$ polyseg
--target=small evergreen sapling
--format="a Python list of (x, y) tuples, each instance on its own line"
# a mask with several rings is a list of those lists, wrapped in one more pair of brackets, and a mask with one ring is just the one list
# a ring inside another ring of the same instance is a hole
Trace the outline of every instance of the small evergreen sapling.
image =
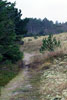
[(52, 36), (54, 35), (49, 35), (47, 39), (45, 39), (47, 38), (43, 39), (41, 49), (40, 47), (40, 52), (47, 51), (45, 50), (51, 51), (55, 51), (53, 50), (57, 47), (60, 47), (61, 45), (60, 40), (57, 41), (55, 37)]

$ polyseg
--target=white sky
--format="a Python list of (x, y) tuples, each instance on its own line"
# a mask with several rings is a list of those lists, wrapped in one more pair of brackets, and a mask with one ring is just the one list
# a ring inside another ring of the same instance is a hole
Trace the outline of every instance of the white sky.
[(17, 7), (22, 10), (22, 14), (23, 14), (22, 18), (28, 17), (29, 19), (30, 17), (37, 18), (41, 18), (42, 19), (46, 17), (47, 18), (50, 20), (53, 20), (55, 22), (57, 19), (59, 22), (63, 22), (67, 21), (67, 0), (8, 0), (6, 1), (11, 1), (12, 2), (16, 1), (16, 7)]

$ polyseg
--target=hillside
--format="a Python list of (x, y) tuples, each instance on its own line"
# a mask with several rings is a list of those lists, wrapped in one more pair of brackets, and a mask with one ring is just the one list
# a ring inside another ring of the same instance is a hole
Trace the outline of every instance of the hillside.
[[(22, 51), (29, 52), (38, 52), (39, 54), (39, 50), (42, 44), (42, 41), (43, 39), (48, 37), (48, 34), (47, 36), (43, 36), (37, 37), (35, 40), (35, 37), (26, 37), (23, 39), (21, 40), (24, 40), (24, 44), (25, 45), (21, 46), (21, 51), (24, 50)], [(60, 49), (67, 53), (66, 49), (67, 51), (67, 33), (60, 33), (62, 34), (57, 34), (53, 36), (57, 38), (56, 39), (61, 41), (61, 48)]]
[[(22, 68), (18, 75), (11, 81), (4, 87), (6, 88), (2, 88), (1, 92), (1, 96), (0, 99), (3, 100), (34, 100), (67, 100), (67, 33), (62, 33), (64, 34), (55, 35), (57, 39), (60, 39), (62, 44), (61, 48), (56, 49), (55, 52), (45, 52), (44, 54), (40, 54), (39, 49), (40, 48), (42, 43), (42, 39), (46, 37), (47, 39), (47, 36), (38, 37), (37, 39), (32, 38), (30, 37), (24, 38), (24, 45), (21, 45), (21, 51), (24, 51), (24, 68)], [(31, 38), (31, 42), (30, 40)]]

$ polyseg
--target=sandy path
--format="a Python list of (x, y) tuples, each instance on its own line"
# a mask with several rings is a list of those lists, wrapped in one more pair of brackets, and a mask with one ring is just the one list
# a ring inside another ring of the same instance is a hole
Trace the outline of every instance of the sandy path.
[(24, 53), (24, 59), (25, 65), (27, 65), (31, 63), (31, 58), (36, 54), (32, 53)]
[[(13, 79), (3, 88), (1, 90), (1, 95), (0, 100), (16, 100), (14, 99), (10, 99), (13, 97), (19, 94), (18, 93), (18, 92), (13, 93), (15, 92), (13, 91), (17, 91), (16, 90), (21, 88), (22, 86), (23, 84), (23, 86), (26, 85), (30, 86), (31, 87), (29, 83), (27, 83), (29, 82), (25, 80), (28, 80), (29, 76), (28, 69), (27, 67), (25, 68), (23, 70), (22, 69), (20, 73), (19, 71), (19, 74)], [(24, 59), (25, 65), (29, 64), (30, 62), (31, 57), (35, 54), (24, 53)]]

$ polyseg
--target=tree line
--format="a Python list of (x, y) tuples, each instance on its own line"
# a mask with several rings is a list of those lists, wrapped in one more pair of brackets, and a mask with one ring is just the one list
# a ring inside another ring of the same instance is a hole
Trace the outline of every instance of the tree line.
[(49, 20), (46, 18), (43, 19), (43, 20), (35, 18), (29, 18), (29, 22), (27, 23), (27, 27), (28, 33), (27, 31), (27, 36), (40, 35), (45, 35), (52, 34), (56, 34), (64, 32), (67, 32), (67, 22), (63, 23), (59, 23), (57, 20), (55, 24), (54, 22)]

